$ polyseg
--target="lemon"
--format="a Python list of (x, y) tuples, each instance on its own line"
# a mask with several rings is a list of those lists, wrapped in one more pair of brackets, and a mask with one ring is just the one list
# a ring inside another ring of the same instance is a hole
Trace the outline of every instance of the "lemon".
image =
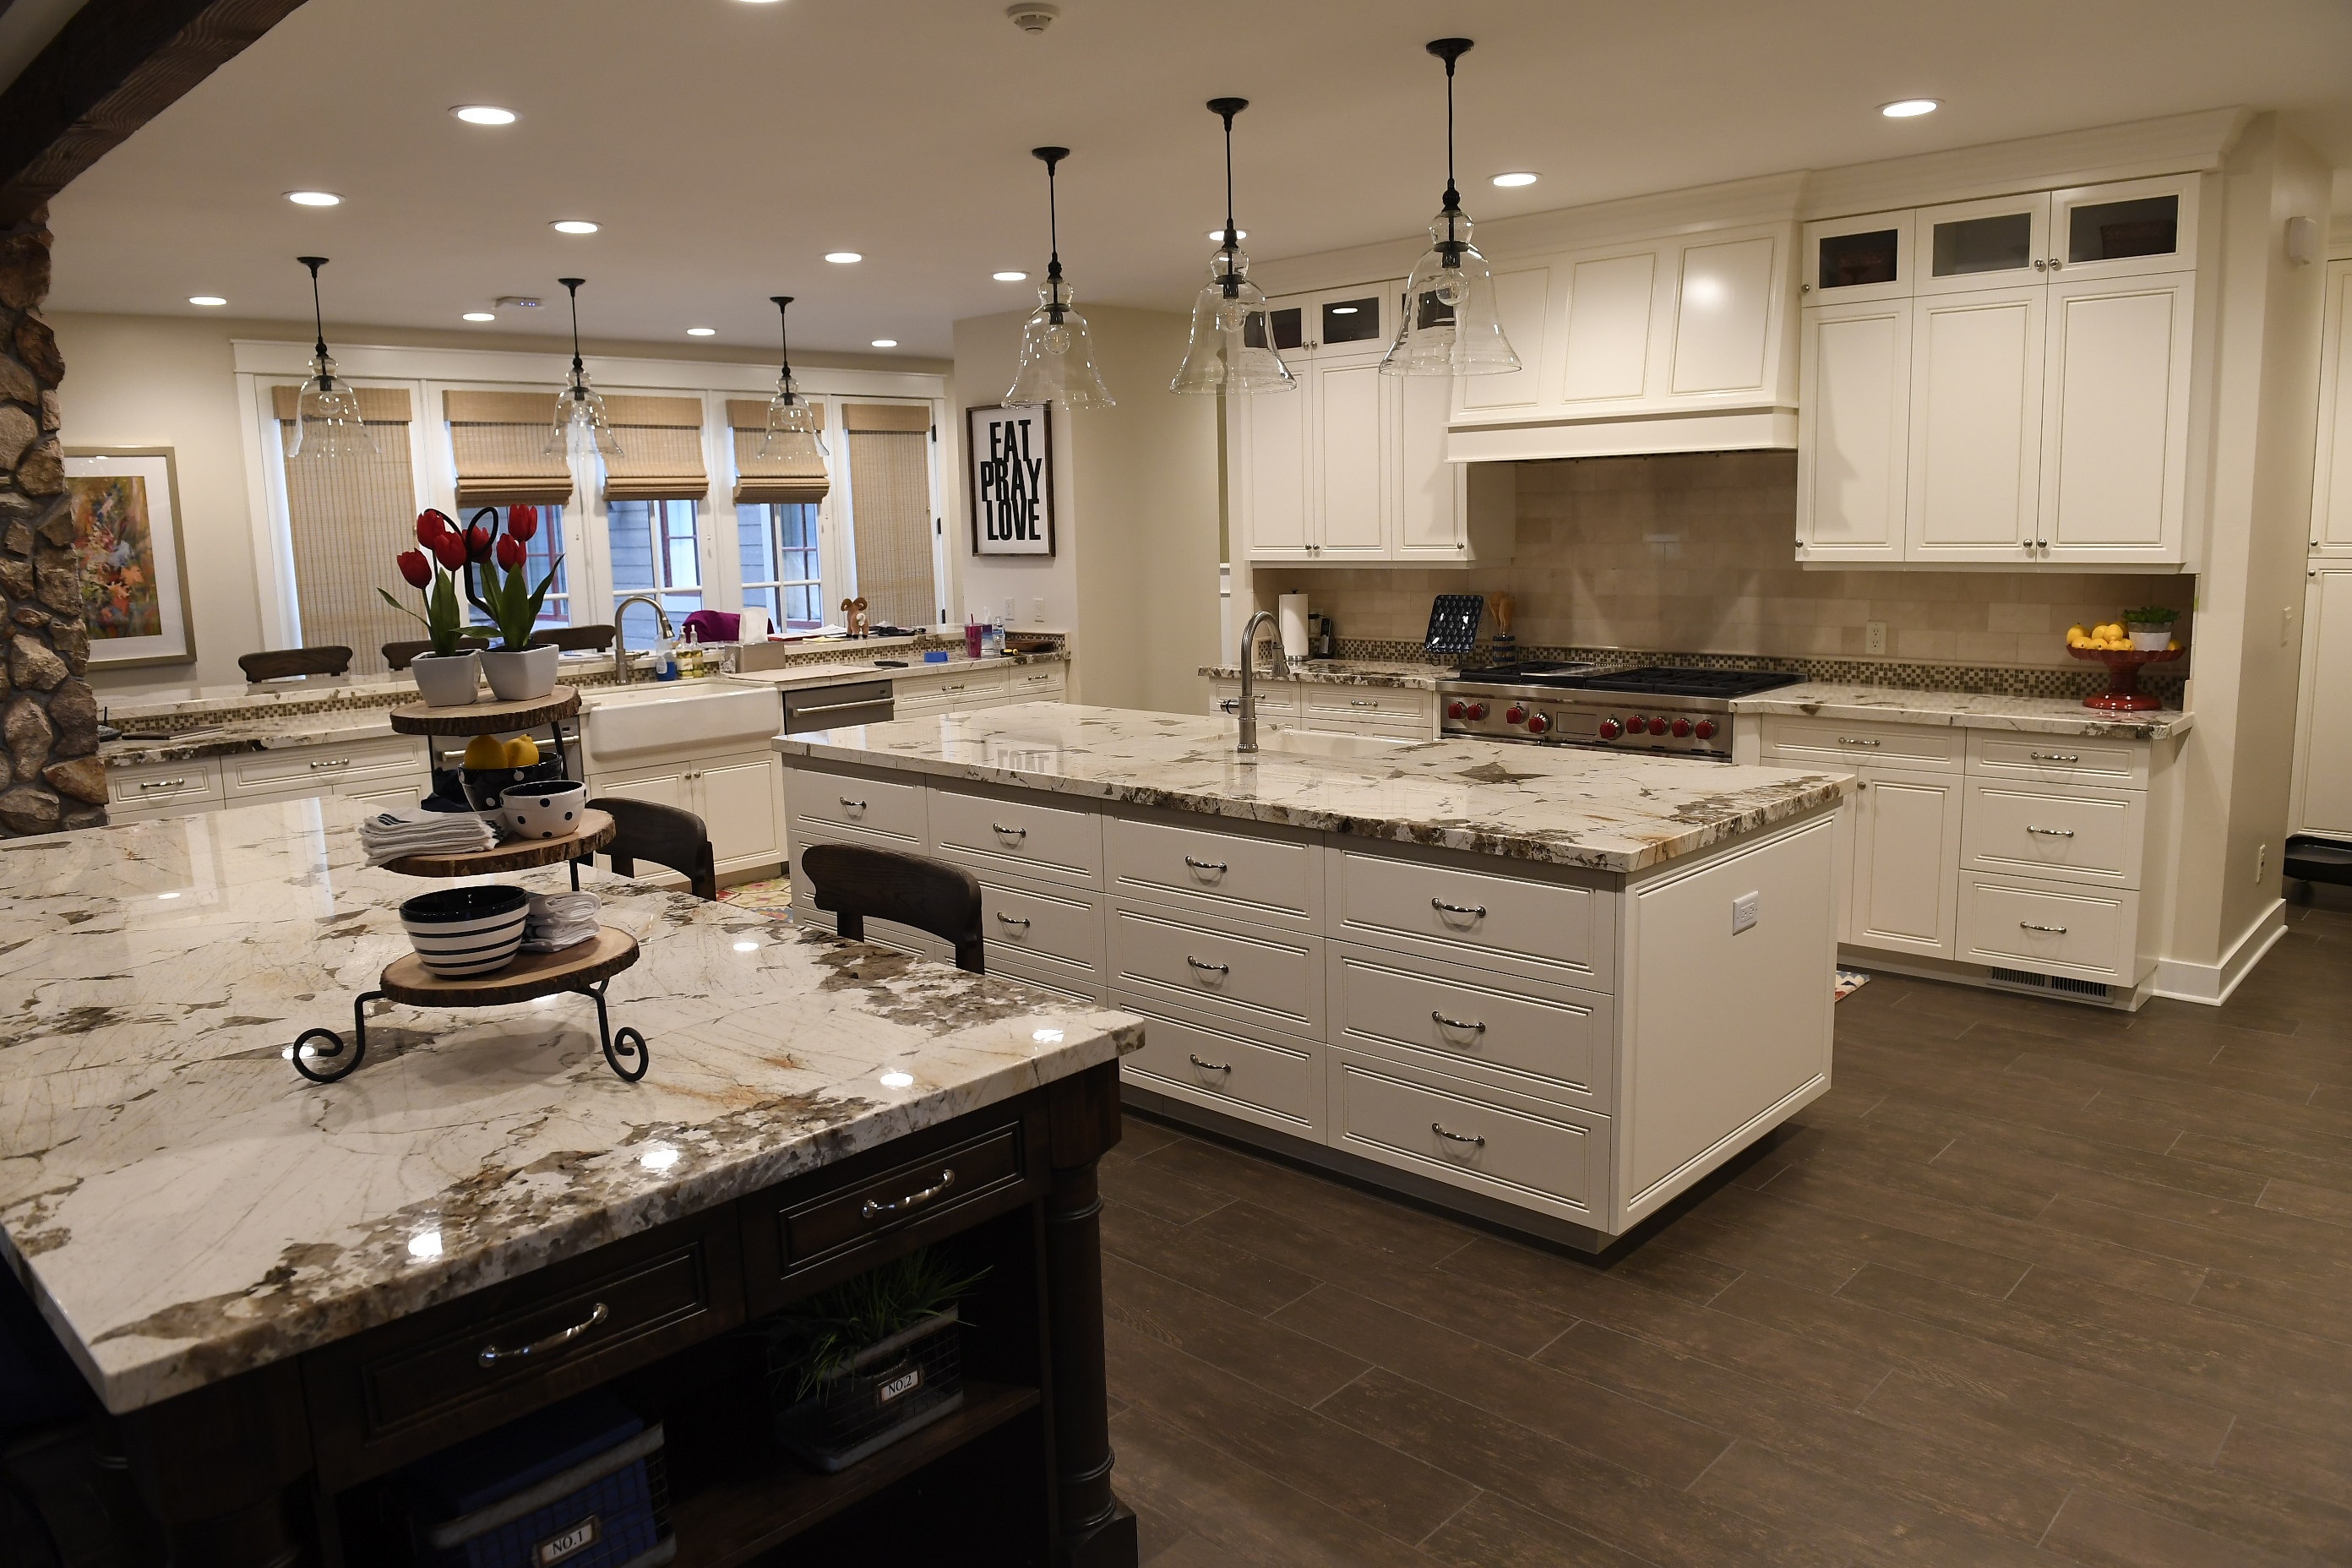
[(532, 737), (526, 734), (518, 736), (505, 744), (505, 765), (516, 768), (529, 767), (537, 764), (541, 759), (540, 749)]
[(463, 766), (471, 769), (491, 769), (507, 765), (507, 748), (495, 735), (480, 734), (471, 739), (465, 749), (462, 759)]
[(2091, 635), (2085, 626), (2079, 623), (2068, 626), (2065, 637), (2070, 646), (2076, 646), (2088, 639)]

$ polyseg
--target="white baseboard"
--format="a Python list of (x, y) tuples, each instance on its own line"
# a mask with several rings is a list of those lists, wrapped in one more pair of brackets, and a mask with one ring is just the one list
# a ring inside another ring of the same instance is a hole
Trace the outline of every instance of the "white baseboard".
[(2206, 964), (2160, 958), (2155, 973), (2155, 994), (2170, 999), (2216, 1006), (2225, 1002), (2244, 977), (2285, 933), (2284, 899), (2274, 899), (2246, 930), (2219, 963)]

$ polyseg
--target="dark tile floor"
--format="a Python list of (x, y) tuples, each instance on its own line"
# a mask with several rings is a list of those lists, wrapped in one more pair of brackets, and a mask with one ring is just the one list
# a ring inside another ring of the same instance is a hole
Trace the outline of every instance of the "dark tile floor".
[(2142, 1568), (2352, 1562), (2352, 899), (2326, 889), (2290, 910), (2290, 933), (2223, 1009), (2155, 1002), (2135, 1016), (1883, 976), (1838, 1006), (1836, 1086), (1746, 1166), (1608, 1266), (1542, 1250), (1133, 1117), (1103, 1176), (1117, 1486), (1142, 1518), (1145, 1561), (1163, 1568), (1272, 1564), (1388, 1565), (2114, 1564)]

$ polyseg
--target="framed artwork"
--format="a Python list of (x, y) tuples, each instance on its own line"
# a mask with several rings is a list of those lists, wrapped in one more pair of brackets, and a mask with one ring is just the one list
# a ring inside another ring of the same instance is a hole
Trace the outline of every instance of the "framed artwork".
[(973, 554), (986, 556), (1051, 556), (1055, 554), (1052, 438), (1049, 408), (1045, 405), (977, 406), (967, 409), (967, 456)]
[(166, 447), (68, 447), (65, 454), (67, 494), (74, 529), (72, 548), (79, 559), (83, 575), (83, 610), (92, 666), (135, 667), (194, 662), (195, 654), (173, 449)]

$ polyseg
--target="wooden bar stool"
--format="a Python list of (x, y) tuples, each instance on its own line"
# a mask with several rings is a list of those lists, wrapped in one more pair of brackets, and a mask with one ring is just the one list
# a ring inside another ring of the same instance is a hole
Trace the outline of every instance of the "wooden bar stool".
[(815, 908), (836, 914), (839, 935), (863, 941), (866, 918), (885, 920), (918, 929), (954, 945), (956, 966), (974, 974), (985, 973), (982, 889), (972, 875), (961, 868), (930, 858), (849, 844), (826, 843), (810, 846), (801, 853), (801, 867), (813, 886)]
[(677, 807), (625, 797), (599, 797), (586, 802), (588, 807), (612, 816), (618, 831), (604, 850), (616, 875), (635, 876), (635, 861), (643, 858), (687, 876), (693, 894), (709, 901), (718, 900), (713, 851), (704, 822), (698, 815)]
[[(390, 670), (394, 672), (407, 668), (414, 658), (431, 650), (432, 645), (429, 640), (387, 642), (380, 647)], [(458, 643), (461, 650), (486, 650), (491, 646), (486, 637), (461, 637)]]
[(615, 626), (608, 625), (551, 627), (535, 632), (530, 640), (533, 647), (551, 645), (565, 652), (587, 652), (603, 651), (612, 647), (615, 637)]
[(249, 682), (257, 683), (274, 679), (310, 675), (341, 675), (348, 672), (353, 650), (345, 646), (325, 645), (290, 649), (262, 651), (240, 656), (237, 661)]

